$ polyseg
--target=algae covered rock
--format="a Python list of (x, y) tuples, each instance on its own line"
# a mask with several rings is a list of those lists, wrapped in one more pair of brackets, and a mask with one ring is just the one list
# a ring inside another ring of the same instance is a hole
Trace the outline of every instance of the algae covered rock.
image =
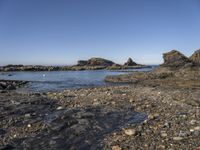
[(169, 52), (163, 54), (164, 64), (163, 62), (162, 66), (167, 67), (176, 67), (174, 68), (178, 67), (181, 67), (189, 63), (191, 63), (190, 59), (188, 58), (184, 55), (178, 51), (177, 50), (173, 50)]
[(197, 64), (200, 65), (200, 49), (196, 51), (195, 51), (190, 58), (191, 61), (195, 63), (193, 64)]

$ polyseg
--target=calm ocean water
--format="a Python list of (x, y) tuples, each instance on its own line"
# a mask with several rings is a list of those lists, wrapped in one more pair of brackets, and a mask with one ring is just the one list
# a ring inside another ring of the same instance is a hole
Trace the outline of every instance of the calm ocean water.
[[(114, 75), (125, 74), (129, 72), (112, 71), (104, 70), (94, 70), (92, 71), (61, 71), (41, 72), (12, 72), (0, 73), (0, 79), (9, 80), (16, 80), (31, 81), (26, 87), (19, 89), (19, 91), (40, 92), (55, 91), (59, 91), (70, 88), (81, 88), (86, 87), (103, 86), (109, 84), (105, 82), (104, 81), (105, 77), (109, 75)], [(151, 70), (151, 68), (148, 68), (144, 69), (135, 69), (135, 71), (146, 71)]]

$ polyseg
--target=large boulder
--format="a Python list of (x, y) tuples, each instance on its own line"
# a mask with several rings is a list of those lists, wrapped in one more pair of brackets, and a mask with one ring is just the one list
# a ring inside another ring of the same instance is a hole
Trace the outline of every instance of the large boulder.
[(130, 57), (124, 65), (127, 66), (136, 66), (139, 65), (135, 62), (134, 62)]
[(107, 66), (105, 67), (109, 66), (112, 66), (114, 63), (115, 65), (115, 63), (109, 60), (108, 60), (101, 58), (92, 58), (88, 60), (87, 63), (88, 66)]
[(160, 66), (169, 67), (173, 67), (175, 68), (185, 66), (187, 64), (191, 63), (190, 59), (188, 58), (184, 55), (178, 51), (177, 50), (173, 50), (167, 53), (164, 53), (163, 55), (164, 63)]
[(195, 51), (190, 58), (191, 61), (195, 64), (196, 64), (200, 65), (200, 49), (196, 51)]

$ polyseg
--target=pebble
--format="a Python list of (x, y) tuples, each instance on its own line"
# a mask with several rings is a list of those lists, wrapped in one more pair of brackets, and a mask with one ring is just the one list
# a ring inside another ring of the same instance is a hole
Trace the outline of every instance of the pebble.
[(200, 134), (200, 132), (198, 131), (194, 131), (194, 135), (197, 136), (199, 136)]
[(195, 120), (191, 120), (190, 123), (192, 125), (196, 124), (197, 121)]
[(188, 136), (189, 133), (182, 131), (180, 131), (179, 135), (180, 137), (184, 137)]
[(167, 133), (161, 133), (161, 137), (167, 137)]
[(171, 126), (172, 125), (168, 122), (167, 121), (164, 125), (165, 128), (170, 128)]
[(158, 115), (160, 114), (155, 113), (157, 114), (151, 114), (147, 117), (150, 119), (155, 119), (160, 116)]
[(25, 114), (26, 119), (27, 118), (30, 118), (32, 116), (29, 114)]
[(124, 131), (126, 135), (132, 136), (136, 134), (136, 130), (134, 129), (127, 129)]
[(112, 146), (112, 150), (122, 150), (122, 148), (117, 145), (116, 146)]
[(63, 109), (63, 108), (64, 107), (60, 106), (56, 108), (58, 109), (56, 110), (60, 110)]
[(196, 131), (200, 131), (200, 126), (198, 126), (193, 129)]
[(181, 137), (173, 137), (174, 142), (175, 141), (179, 141), (184, 139)]

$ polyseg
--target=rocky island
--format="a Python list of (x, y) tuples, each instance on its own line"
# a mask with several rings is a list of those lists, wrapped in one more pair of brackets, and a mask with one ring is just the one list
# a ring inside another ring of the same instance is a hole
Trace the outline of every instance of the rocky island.
[[(150, 72), (137, 72), (126, 75), (114, 76), (109, 76), (105, 79), (107, 82), (124, 83), (129, 83), (121, 85), (67, 90), (60, 92), (36, 93), (18, 93), (4, 89), (0, 94), (0, 149), (74, 149), (104, 149), (113, 150), (146, 149), (200, 149), (200, 67), (200, 50), (196, 51), (192, 56), (188, 58), (177, 50), (173, 50), (163, 55), (164, 63), (157, 68)], [(113, 62), (100, 59), (93, 59), (86, 61), (79, 61), (78, 67), (100, 65), (104, 62), (104, 66), (109, 67), (115, 66), (120, 68), (121, 66), (113, 63)], [(130, 58), (124, 66), (136, 65)]]
[(90, 70), (102, 70), (100, 69), (115, 70), (131, 69), (140, 68), (147, 68), (151, 67), (151, 66), (136, 64), (135, 61), (134, 63), (130, 57), (127, 62), (123, 65), (120, 65), (113, 62), (109, 60), (101, 58), (92, 58), (88, 60), (79, 60), (77, 63), (77, 65), (67, 66), (50, 66), (32, 65), (13, 65), (1, 66), (0, 68), (0, 72), (17, 71), (71, 71)]

